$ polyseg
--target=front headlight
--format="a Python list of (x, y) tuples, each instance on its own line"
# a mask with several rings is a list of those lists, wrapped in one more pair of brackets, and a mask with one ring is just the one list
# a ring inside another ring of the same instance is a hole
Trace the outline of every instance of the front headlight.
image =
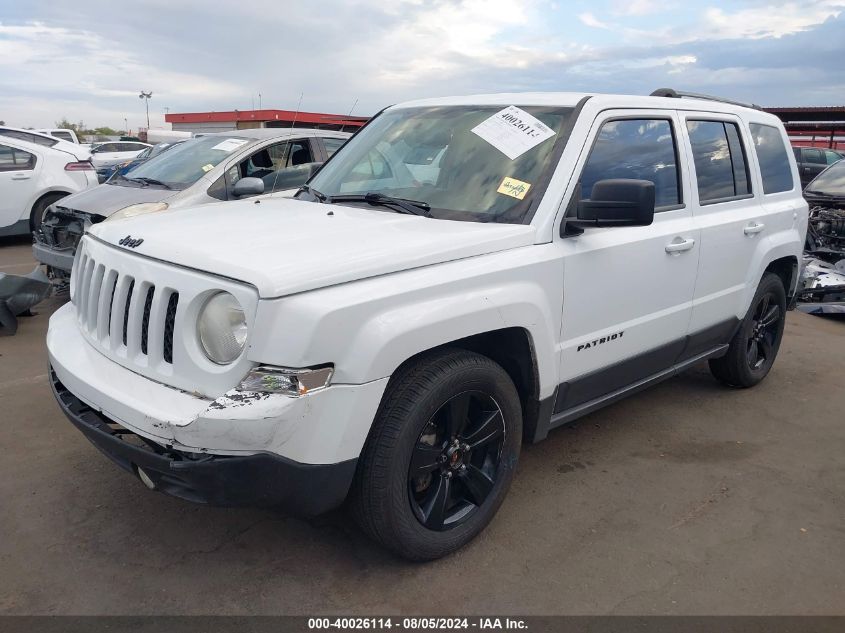
[(105, 221), (113, 221), (166, 210), (169, 205), (164, 202), (157, 202), (153, 203), (142, 203), (133, 205), (126, 207), (107, 217)]
[(198, 337), (204, 352), (211, 361), (220, 364), (227, 364), (232, 362), (240, 356), (244, 349), (248, 330), (243, 309), (234, 296), (226, 292), (219, 292), (211, 297), (205, 304), (199, 314), (197, 325)]
[(294, 397), (300, 396), (329, 386), (333, 372), (333, 366), (328, 366), (309, 368), (295, 368), (275, 367), (263, 365), (254, 368), (241, 382), (235, 390), (243, 391), (281, 394)]

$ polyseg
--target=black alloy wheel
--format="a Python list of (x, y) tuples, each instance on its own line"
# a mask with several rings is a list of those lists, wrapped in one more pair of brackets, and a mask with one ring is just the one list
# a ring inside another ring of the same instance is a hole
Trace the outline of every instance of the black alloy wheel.
[(504, 500), (517, 467), (522, 437), (522, 406), (515, 384), (503, 367), (485, 355), (459, 348), (444, 348), (424, 353), (397, 369), (389, 381), (358, 464), (348, 504), (356, 523), (372, 538), (404, 558), (417, 561), (432, 560), (450, 554), (476, 537), (492, 520)]
[(764, 364), (774, 362), (775, 344), (778, 338), (780, 322), (782, 318), (782, 313), (781, 309), (772, 293), (768, 293), (760, 297), (753, 311), (751, 334), (748, 336), (746, 357), (751, 371), (759, 370)]
[(504, 418), (500, 407), (489, 394), (476, 391), (467, 391), (454, 396), (437, 410), (418, 436), (411, 458), (408, 475), (409, 498), (414, 515), (426, 528), (438, 531), (452, 529), (470, 518), (487, 500), (497, 480), (506, 432)]
[(778, 352), (785, 326), (786, 304), (786, 294), (783, 281), (776, 274), (766, 273), (761, 280), (748, 310), (724, 355), (709, 360), (710, 370), (717, 379), (730, 386), (744, 388), (752, 387), (764, 379), (772, 367)]

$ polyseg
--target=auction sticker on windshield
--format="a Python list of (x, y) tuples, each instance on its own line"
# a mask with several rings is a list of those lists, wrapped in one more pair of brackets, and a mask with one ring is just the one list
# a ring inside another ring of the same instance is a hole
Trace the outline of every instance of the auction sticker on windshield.
[(508, 106), (474, 127), (471, 131), (513, 160), (547, 139), (555, 135), (554, 131), (530, 114), (515, 106)]
[(531, 186), (529, 183), (510, 177), (505, 177), (496, 192), (521, 200), (523, 199)]
[(230, 152), (236, 149), (248, 141), (244, 139), (231, 138), (223, 141), (212, 147), (211, 149), (215, 150), (219, 150), (223, 151)]

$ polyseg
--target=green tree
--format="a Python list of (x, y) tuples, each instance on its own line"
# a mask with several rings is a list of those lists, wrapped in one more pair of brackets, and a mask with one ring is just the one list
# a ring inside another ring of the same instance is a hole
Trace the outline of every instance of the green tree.
[(121, 135), (121, 132), (113, 129), (107, 126), (99, 127), (93, 129), (93, 134), (97, 135), (108, 136), (117, 136)]
[(81, 120), (77, 123), (72, 123), (63, 117), (60, 121), (55, 122), (55, 127), (58, 129), (66, 129), (73, 130), (75, 133), (80, 134), (85, 132), (85, 124)]

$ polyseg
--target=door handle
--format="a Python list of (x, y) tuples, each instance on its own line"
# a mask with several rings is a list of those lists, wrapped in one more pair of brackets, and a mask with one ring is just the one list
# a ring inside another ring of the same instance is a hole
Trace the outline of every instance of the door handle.
[(750, 236), (754, 235), (763, 231), (766, 224), (755, 222), (744, 227), (743, 231), (746, 236)]
[(19, 173), (12, 176), (11, 180), (26, 180), (30, 178), (30, 175), (28, 174)]
[(692, 249), (695, 243), (695, 240), (690, 238), (686, 239), (678, 237), (676, 238), (670, 243), (665, 246), (666, 253), (675, 254)]

